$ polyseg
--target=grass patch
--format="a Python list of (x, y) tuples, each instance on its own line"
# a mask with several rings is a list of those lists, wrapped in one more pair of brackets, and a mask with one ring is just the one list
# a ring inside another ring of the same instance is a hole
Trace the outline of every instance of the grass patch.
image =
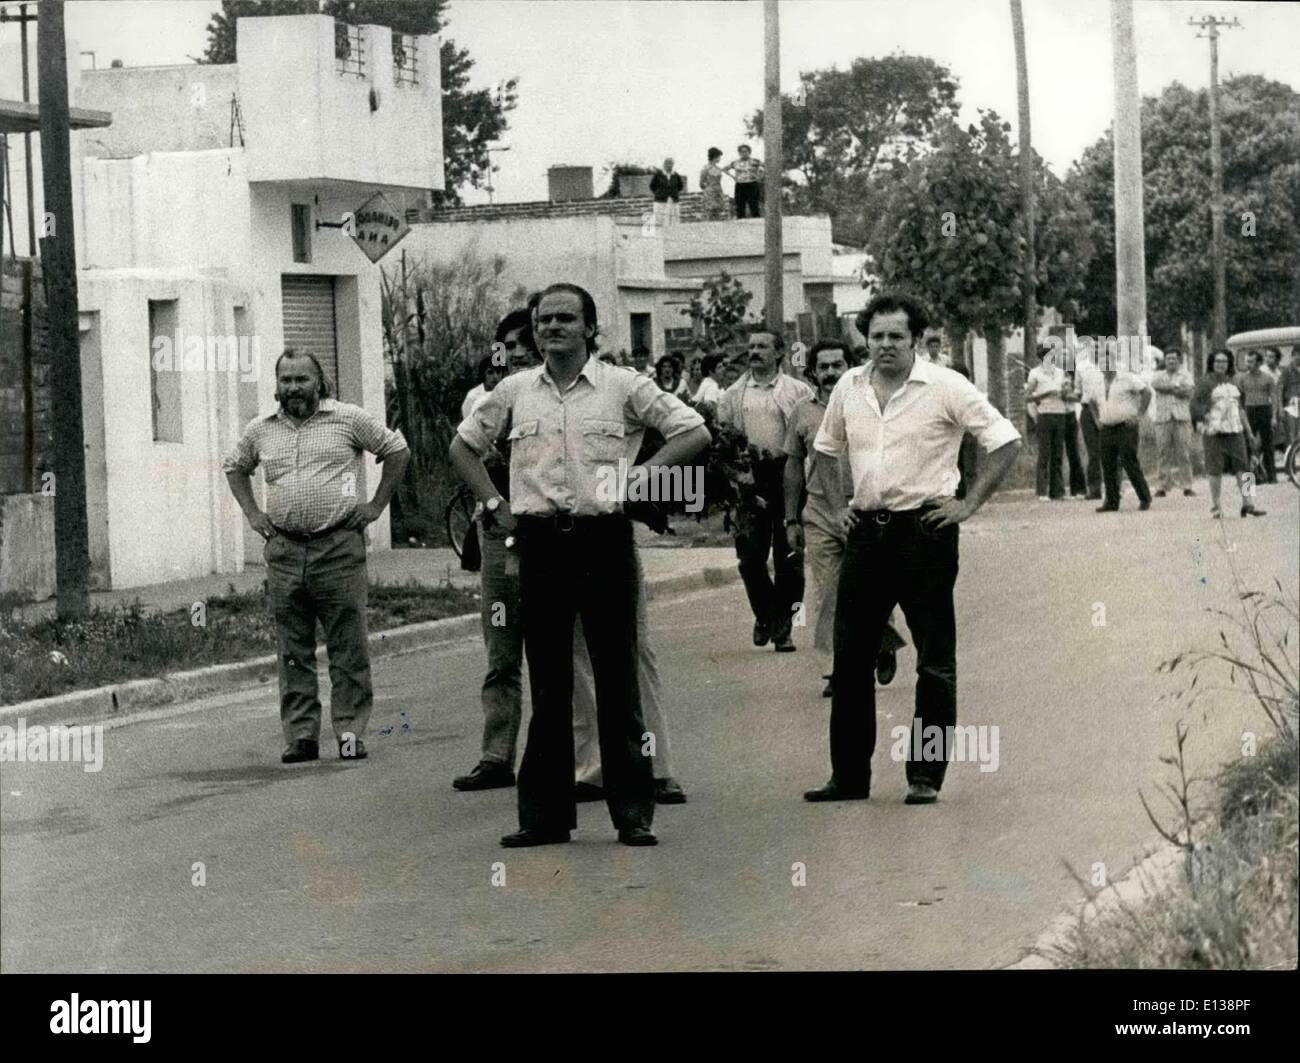
[[(29, 622), (19, 621), (12, 607), (0, 614), (0, 705), (274, 653), (278, 644), (264, 591), (238, 593), (232, 586), (226, 594), (205, 600), (203, 622), (197, 624), (188, 609), (149, 613), (138, 600), (129, 606), (110, 609), (95, 608), (84, 621), (67, 622), (52, 618)], [(367, 623), (372, 632), (479, 611), (476, 593), (447, 583), (430, 587), (411, 580), (404, 584), (371, 583), (368, 596)], [(318, 638), (323, 648), (324, 638), (318, 627)]]

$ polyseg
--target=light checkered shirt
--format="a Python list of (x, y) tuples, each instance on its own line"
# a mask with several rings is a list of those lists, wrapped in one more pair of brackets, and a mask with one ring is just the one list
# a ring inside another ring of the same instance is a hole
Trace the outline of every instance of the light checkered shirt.
[(263, 467), (267, 488), (266, 512), (279, 529), (295, 533), (314, 533), (341, 523), (353, 512), (360, 498), (362, 451), (370, 451), (381, 460), (408, 447), (400, 431), (390, 430), (363, 408), (327, 398), (321, 400), (318, 411), (298, 427), (282, 410), (251, 421), (223, 465), (224, 471), (251, 474), (260, 463)]

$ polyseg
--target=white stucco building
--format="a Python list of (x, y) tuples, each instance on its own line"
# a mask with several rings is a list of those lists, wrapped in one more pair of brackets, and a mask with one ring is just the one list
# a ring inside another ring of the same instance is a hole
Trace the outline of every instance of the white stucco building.
[[(597, 305), (603, 349), (629, 350), (643, 344), (657, 360), (674, 342), (684, 346), (692, 322), (683, 312), (707, 280), (725, 271), (755, 295), (749, 307), (750, 317), (761, 318), (765, 300), (763, 221), (758, 219), (703, 221), (699, 193), (683, 196), (681, 224), (654, 225), (651, 198), (592, 199), (589, 170), (585, 181), (586, 195), (546, 201), (464, 207), (423, 213), (402, 245), (409, 262), (454, 263), (463, 255), (505, 258), (502, 283), (508, 291), (517, 286), (532, 291), (563, 279), (590, 290)], [(784, 317), (809, 335), (816, 315), (822, 329), (834, 315), (830, 218), (797, 216), (783, 219)]]
[[(237, 64), (83, 70), (69, 64), (70, 103), (112, 113), (112, 126), (72, 134), (92, 586), (121, 588), (238, 570), (262, 548), (227, 489), (220, 462), (248, 420), (275, 409), (273, 363), (285, 345), (310, 349), (321, 358), (340, 398), (385, 418), (379, 269), (343, 228), (326, 228), (382, 192), (398, 221), (443, 184), (439, 39), (395, 36), (384, 26), (349, 27), (321, 15), (240, 19)], [(387, 513), (367, 530), (372, 549), (390, 546)], [(368, 457), (367, 492), (379, 476)], [(176, 347), (172, 366), (154, 356)]]

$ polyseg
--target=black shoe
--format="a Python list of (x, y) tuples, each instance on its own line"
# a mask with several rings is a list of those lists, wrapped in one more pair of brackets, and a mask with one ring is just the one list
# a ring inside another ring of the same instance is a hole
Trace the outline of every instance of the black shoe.
[(1096, 512), (1113, 512), (1118, 511), (1119, 507), (1118, 505), (1104, 504), (1100, 507), (1097, 507)]
[(686, 796), (679, 783), (672, 776), (654, 780), (655, 790), (655, 803), (660, 804), (683, 804), (687, 802)]
[(285, 749), (281, 757), (281, 762), (287, 764), (319, 760), (319, 748), (317, 740), (307, 740), (303, 739), (291, 742)]
[(916, 781), (909, 784), (909, 791), (905, 799), (904, 804), (927, 804), (934, 803), (938, 796), (938, 790), (930, 783), (923, 781)]
[(516, 782), (515, 774), (511, 768), (503, 763), (483, 760), (478, 763), (470, 773), (454, 778), (452, 785), (457, 791), (474, 791), (514, 786)]
[(888, 685), (896, 675), (897, 667), (896, 651), (881, 651), (876, 663), (876, 680), (879, 685)]
[(351, 741), (352, 749), (350, 753), (345, 751), (345, 741), (338, 741), (339, 755), (340, 759), (349, 760), (362, 760), (367, 759), (368, 755), (363, 740), (359, 739), (355, 739)]
[(1196, 493), (1193, 489), (1189, 487), (1184, 489), (1182, 493), (1186, 497), (1196, 497)]
[(574, 788), (575, 801), (579, 803), (599, 801), (605, 800), (605, 790), (602, 786), (584, 782), (577, 782)]
[(756, 621), (754, 625), (752, 636), (754, 646), (759, 647), (766, 646), (770, 639), (770, 635), (766, 624), (761, 621)]
[(657, 845), (657, 839), (651, 830), (645, 827), (628, 827), (620, 830), (618, 834), (619, 841), (624, 845), (641, 847)]
[(509, 848), (516, 848), (565, 843), (570, 841), (570, 831), (546, 831), (523, 829), (517, 832), (502, 837), (500, 841), (501, 846)]
[(868, 781), (865, 787), (851, 789), (842, 787), (832, 778), (825, 786), (804, 792), (804, 799), (811, 802), (820, 802), (850, 800), (865, 800), (869, 798), (870, 785)]
[(784, 631), (777, 634), (774, 638), (774, 648), (776, 652), (795, 652), (797, 648), (793, 642), (791, 632), (789, 631)]
[(1154, 497), (1163, 498), (1167, 496), (1167, 491), (1163, 489), (1159, 489), (1154, 493)]
[(1263, 511), (1252, 505), (1248, 504), (1242, 506), (1241, 515), (1243, 518), (1249, 515), (1252, 516), (1265, 516), (1267, 511)]
[(826, 677), (826, 683), (822, 693), (822, 697), (825, 698), (833, 697), (833, 681), (831, 677)]
[(1150, 499), (1146, 499), (1148, 500), (1140, 501), (1139, 506), (1139, 511), (1145, 511), (1150, 509), (1152, 504)]

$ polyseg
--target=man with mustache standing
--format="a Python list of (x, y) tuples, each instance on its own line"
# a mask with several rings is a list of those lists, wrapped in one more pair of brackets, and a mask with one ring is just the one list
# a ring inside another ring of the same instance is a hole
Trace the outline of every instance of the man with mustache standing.
[[(855, 491), (845, 521), (848, 540), (840, 576), (835, 616), (833, 691), (830, 736), (832, 775), (827, 785), (804, 793), (808, 801), (867, 800), (876, 735), (875, 693), (870, 670), (891, 610), (900, 604), (917, 649), (916, 707), (907, 762), (908, 804), (934, 803), (944, 780), (956, 721), (956, 628), (953, 595), (958, 565), (958, 525), (981, 508), (1010, 468), (1021, 445), (1019, 433), (976, 387), (955, 371), (918, 359), (915, 348), (927, 325), (926, 310), (910, 297), (885, 293), (873, 299), (864, 312), (870, 364), (847, 371), (833, 390), (815, 444), (818, 462), (834, 476), (838, 457), (848, 454)], [(965, 499), (954, 498), (959, 480), (958, 457), (963, 432), (970, 432), (989, 454)], [(930, 742), (937, 727), (941, 742)]]
[[(839, 459), (837, 476), (827, 477), (825, 468), (817, 465), (805, 476), (805, 464), (813, 460), (814, 444), (832, 391), (850, 364), (850, 354), (843, 341), (827, 340), (817, 342), (810, 355), (809, 373), (819, 390), (815, 394), (796, 405), (785, 441), (786, 460), (784, 478), (785, 524), (791, 547), (797, 552), (806, 552), (816, 588), (817, 616), (814, 634), (814, 649), (829, 657), (833, 648), (835, 598), (846, 540), (842, 525), (845, 508), (852, 493), (852, 476), (846, 458)], [(891, 623), (887, 623), (876, 663), (876, 677), (882, 685), (890, 683), (896, 671), (896, 650), (905, 643)], [(833, 688), (829, 681), (822, 696), (831, 696)], [(800, 517), (800, 504), (806, 488), (807, 498)]]
[[(738, 515), (735, 544), (740, 574), (754, 615), (753, 644), (762, 648), (771, 640), (779, 653), (796, 649), (791, 637), (795, 606), (803, 598), (803, 579), (800, 559), (790, 549), (782, 521), (786, 512), (784, 491), (785, 441), (796, 405), (813, 394), (812, 387), (783, 372), (780, 365), (783, 342), (779, 334), (765, 329), (750, 334), (748, 348), (750, 368), (724, 392), (717, 414), (718, 423), (736, 427), (761, 455), (754, 467), (755, 494)], [(767, 570), (768, 553), (773, 555), (775, 583)]]
[[(460, 426), (449, 451), (452, 464), (502, 529), (518, 539), (520, 590), (525, 653), (530, 673), (533, 713), (518, 779), (519, 830), (500, 839), (505, 848), (567, 843), (576, 822), (573, 716), (573, 645), (575, 618), (581, 615), (594, 675), (603, 779), (610, 813), (621, 843), (638, 847), (658, 844), (651, 830), (656, 796), (637, 679), (637, 568), (632, 528), (619, 499), (607, 497), (603, 470), (634, 462), (646, 427), (656, 429), (666, 442), (645, 464), (649, 469), (686, 463), (711, 442), (700, 415), (647, 379), (594, 358), (598, 325), (595, 301), (585, 289), (560, 282), (543, 290), (534, 312), (534, 335), (546, 362), (542, 366), (505, 378)], [(491, 480), (481, 458), (507, 428), (511, 442), (510, 499), (504, 500)], [(645, 474), (636, 465), (627, 478)]]
[[(387, 428), (363, 408), (329, 398), (328, 383), (315, 356), (287, 348), (276, 362), (278, 412), (251, 421), (223, 466), (231, 491), (252, 526), (266, 541), (267, 588), (279, 641), (278, 674), (285, 749), (280, 760), (289, 763), (318, 760), (321, 717), (315, 662), (317, 619), (324, 630), (329, 659), (332, 725), (341, 759), (363, 760), (367, 755), (363, 739), (373, 702), (366, 627), (367, 578), (364, 528), (383, 513), (411, 457), (402, 434)], [(361, 451), (371, 451), (383, 465), (382, 478), (370, 502), (360, 502)], [(263, 512), (253, 495), (249, 476), (260, 463), (265, 474), (267, 507)]]

